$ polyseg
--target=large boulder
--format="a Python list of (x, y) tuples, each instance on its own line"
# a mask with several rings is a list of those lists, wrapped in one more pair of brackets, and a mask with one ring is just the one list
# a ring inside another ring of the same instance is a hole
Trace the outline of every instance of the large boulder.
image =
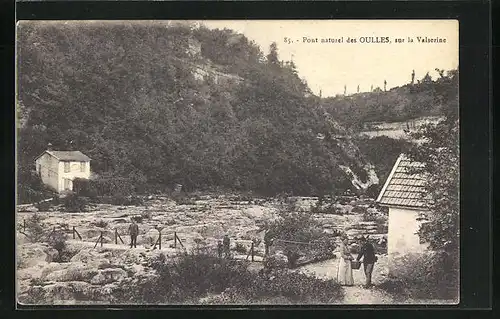
[(41, 286), (36, 286), (30, 287), (28, 291), (24, 294), (22, 299), (20, 295), (20, 302), (27, 304), (48, 304), (61, 303), (72, 304), (76, 303), (76, 300), (93, 300), (93, 287), (88, 283), (75, 281), (73, 282), (57, 282), (52, 284)]
[(27, 268), (32, 267), (38, 264), (43, 263), (52, 262), (54, 258), (54, 253), (46, 244), (36, 243), (25, 243), (17, 247), (18, 268)]
[(71, 262), (79, 262), (90, 265), (96, 265), (96, 269), (99, 264), (105, 263), (109, 263), (109, 259), (113, 257), (113, 253), (109, 251), (101, 250), (97, 250), (89, 248), (84, 248), (81, 250), (71, 258)]
[(79, 263), (75, 263), (70, 265), (67, 269), (60, 270), (49, 273), (44, 279), (48, 281), (63, 282), (72, 281), (89, 282), (98, 272), (96, 268), (92, 266), (87, 266), (83, 264)]
[(127, 277), (127, 272), (124, 270), (120, 268), (109, 268), (107, 269), (99, 270), (97, 274), (93, 277), (92, 278), (90, 282), (91, 283), (95, 285), (102, 285), (114, 282), (119, 281)]

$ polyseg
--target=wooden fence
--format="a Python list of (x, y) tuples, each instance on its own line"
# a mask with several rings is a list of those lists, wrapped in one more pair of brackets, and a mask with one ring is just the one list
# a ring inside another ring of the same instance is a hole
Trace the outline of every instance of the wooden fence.
[[(70, 233), (73, 240), (77, 239), (84, 241), (82, 236), (75, 226), (58, 228), (54, 226), (45, 238), (49, 241), (57, 232)], [(153, 245), (152, 244), (152, 249), (162, 249), (162, 245), (165, 244), (165, 234), (162, 234), (161, 229), (155, 228), (158, 232), (158, 236)], [(185, 245), (175, 230), (173, 233), (173, 239), (169, 236), (173, 243), (170, 247), (177, 248), (186, 249)], [(249, 260), (253, 262), (258, 261), (255, 257), (256, 256), (255, 241), (251, 241), (245, 260)], [(93, 248), (104, 247), (105, 241), (105, 233), (111, 231), (101, 229)], [(127, 245), (123, 239), (117, 228), (113, 230), (114, 234), (114, 244), (116, 245), (120, 244)], [(221, 250), (213, 245), (207, 245), (203, 247), (195, 247), (199, 250), (205, 251), (214, 249), (213, 250)], [(20, 226), (22, 230), (21, 233), (27, 236), (26, 232), (27, 224), (25, 218)], [(218, 251), (218, 255), (222, 258), (223, 252)], [(150, 228), (146, 233), (152, 230), (154, 228)], [(230, 254), (229, 258), (233, 258)], [(235, 241), (239, 243), (241, 241)]]

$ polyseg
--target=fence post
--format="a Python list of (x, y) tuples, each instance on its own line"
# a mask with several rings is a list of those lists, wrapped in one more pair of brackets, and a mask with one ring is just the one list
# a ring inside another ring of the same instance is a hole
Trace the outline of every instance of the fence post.
[(100, 240), (101, 245), (99, 246), (103, 247), (103, 231), (101, 231)]
[(115, 227), (115, 244), (118, 244), (118, 241), (117, 230)]
[(174, 248), (176, 248), (177, 238), (176, 232), (174, 232)]
[(73, 239), (76, 239), (75, 228), (75, 226), (73, 226), (72, 229), (72, 233)]
[(23, 219), (23, 232), (26, 232), (26, 221), (27, 220)]
[(161, 231), (159, 231), (159, 236), (158, 240), (159, 244), (159, 248), (161, 251)]
[(252, 242), (251, 247), (251, 261), (254, 262), (254, 242)]

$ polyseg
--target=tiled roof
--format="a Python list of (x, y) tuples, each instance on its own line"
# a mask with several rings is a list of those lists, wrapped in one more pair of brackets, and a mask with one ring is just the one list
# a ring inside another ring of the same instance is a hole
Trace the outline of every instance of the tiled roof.
[(80, 151), (58, 151), (48, 150), (45, 152), (53, 156), (61, 161), (84, 161), (82, 162), (90, 161), (91, 159)]
[(411, 169), (422, 167), (423, 163), (413, 162), (402, 153), (397, 160), (388, 178), (377, 199), (377, 202), (382, 205), (395, 206), (399, 206), (411, 208), (426, 208), (425, 199), (421, 197), (425, 192), (424, 186), (425, 180), (422, 174), (414, 174)]

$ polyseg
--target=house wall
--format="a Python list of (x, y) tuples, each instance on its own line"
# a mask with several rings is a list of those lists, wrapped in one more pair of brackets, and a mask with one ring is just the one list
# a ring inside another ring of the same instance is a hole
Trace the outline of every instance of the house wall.
[(41, 156), (35, 161), (36, 169), (37, 174), (40, 176), (43, 183), (57, 191), (59, 191), (59, 162), (57, 159), (46, 153)]
[[(89, 179), (90, 175), (90, 162), (85, 162), (85, 168), (84, 172), (81, 172), (80, 165), (81, 162), (76, 162), (74, 161), (68, 162), (60, 161), (58, 167), (59, 176), (58, 185), (58, 192), (61, 192), (65, 190), (65, 184), (64, 180), (67, 179), (69, 180), (69, 189), (71, 190), (73, 189), (72, 180), (76, 178), (80, 178)], [(65, 172), (65, 163), (69, 163), (70, 168), (69, 172)]]
[(416, 220), (423, 211), (401, 208), (390, 207), (389, 210), (388, 235), (388, 242), (389, 268), (391, 265), (391, 261), (408, 253), (418, 253), (422, 252), (426, 249), (427, 245), (423, 243), (420, 243), (420, 239), (417, 233), (419, 229), (421, 222)]

